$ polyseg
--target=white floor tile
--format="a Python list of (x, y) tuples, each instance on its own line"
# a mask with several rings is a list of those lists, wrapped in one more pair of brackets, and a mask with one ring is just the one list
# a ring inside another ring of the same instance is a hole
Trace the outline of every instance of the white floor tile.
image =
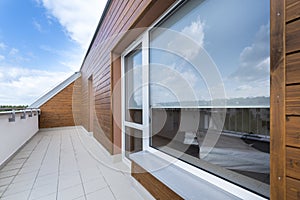
[(88, 182), (86, 182), (82, 185), (84, 185), (84, 189), (86, 194), (92, 193), (96, 191), (104, 188), (108, 186), (103, 177), (99, 178)]
[(28, 167), (24, 166), (26, 167), (23, 166), (19, 172), (18, 174), (24, 174), (32, 172), (37, 172), (39, 170), (40, 166), (32, 167)]
[(36, 179), (35, 183), (34, 184), (33, 188), (39, 188), (49, 185), (57, 187), (58, 183), (58, 177), (53, 177), (47, 178), (47, 177), (42, 179), (40, 178)]
[(30, 191), (23, 191), (25, 192), (16, 193), (12, 195), (3, 197), (2, 196), (1, 200), (26, 200), (28, 198)]
[(77, 172), (71, 173), (66, 173), (59, 176), (59, 186), (58, 184), (59, 190), (60, 190), (74, 186), (80, 184), (82, 184), (80, 176), (78, 170)]
[[(56, 196), (57, 196), (55, 192), (54, 194), (53, 194), (46, 196), (36, 199), (34, 200), (56, 200)], [(30, 199), (28, 200), (32, 200), (34, 199)]]
[(9, 186), (5, 185), (7, 186), (0, 186), (0, 198), (4, 192), (7, 188)]
[(15, 177), (11, 176), (13, 177), (4, 178), (0, 179), (0, 188), (2, 186), (9, 185), (13, 179)]
[(3, 178), (5, 178), (13, 176), (17, 174), (19, 170), (20, 169), (16, 169), (14, 170), (7, 171), (3, 172), (0, 172), (0, 179)]
[(57, 190), (57, 185), (55, 184), (47, 184), (49, 185), (45, 185), (41, 187), (35, 188), (31, 191), (30, 198), (30, 199), (34, 200), (32, 199), (37, 199), (48, 196), (52, 194), (56, 194)]
[(87, 200), (98, 200), (102, 199), (109, 200), (115, 200), (115, 196), (114, 198), (113, 194), (107, 186), (106, 188), (105, 188), (101, 190), (99, 190), (93, 193), (91, 193), (86, 196), (87, 198)]
[(81, 184), (70, 188), (65, 189), (58, 192), (58, 200), (72, 200), (78, 198), (85, 195), (84, 194), (83, 186)]
[(32, 172), (23, 174), (19, 174), (16, 176), (15, 177), (12, 183), (16, 183), (26, 181), (34, 181), (37, 175), (38, 171), (34, 171), (36, 172)]
[(16, 193), (27, 191), (30, 191), (32, 187), (34, 182), (32, 181), (25, 181), (23, 182), (16, 183), (14, 184), (10, 184), (7, 189), (4, 193), (3, 196), (7, 196), (12, 195)]
[(86, 200), (86, 197), (85, 196), (82, 196), (80, 197), (73, 200)]
[(10, 171), (11, 170), (20, 169), (22, 167), (23, 163), (18, 163), (20, 164), (8, 165), (7, 165), (1, 169), (1, 172)]

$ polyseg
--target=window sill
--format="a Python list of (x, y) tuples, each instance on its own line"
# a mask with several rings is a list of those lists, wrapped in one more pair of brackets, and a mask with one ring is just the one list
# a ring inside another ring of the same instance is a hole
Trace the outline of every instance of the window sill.
[(185, 199), (239, 199), (239, 198), (231, 194), (204, 180), (171, 163), (169, 163), (165, 160), (147, 151), (142, 151), (130, 155), (130, 159), (132, 160), (142, 167), (156, 178), (175, 192), (180, 196)]

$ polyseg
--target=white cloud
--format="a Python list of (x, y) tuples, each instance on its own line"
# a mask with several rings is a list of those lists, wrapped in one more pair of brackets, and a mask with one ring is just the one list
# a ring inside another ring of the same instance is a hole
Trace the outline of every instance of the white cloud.
[(68, 51), (63, 50), (55, 49), (49, 46), (45, 45), (41, 45), (39, 48), (44, 51), (46, 51), (52, 54), (54, 54), (60, 57), (63, 57), (64, 60), (60, 61), (59, 63), (66, 67), (73, 72), (78, 71), (81, 65), (85, 51), (83, 49), (79, 48), (80, 49), (76, 48)]
[(47, 91), (51, 90), (54, 86), (58, 84), (72, 74), (64, 72), (51, 72), (40, 70), (29, 69), (18, 67), (0, 66), (0, 105), (28, 105), (32, 103), (39, 97)]
[(10, 56), (12, 56), (16, 55), (19, 51), (18, 49), (14, 48), (12, 48), (9, 53)]
[(42, 29), (42, 28), (41, 24), (37, 22), (38, 21), (34, 19), (32, 23), (33, 23), (33, 25), (36, 29), (37, 30), (40, 32), (44, 31)]
[(8, 60), (12, 63), (19, 65), (24, 65), (24, 62), (27, 62), (31, 60), (32, 56), (32, 54), (30, 54), (30, 52), (25, 55), (20, 52), (19, 49), (13, 48), (12, 47), (8, 54), (8, 59), (6, 60)]
[(0, 49), (4, 50), (5, 48), (6, 50), (6, 46), (7, 47), (4, 43), (0, 42)]
[[(152, 46), (152, 48), (162, 49), (162, 50), (174, 53), (179, 55), (183, 58), (190, 61), (194, 59), (198, 56), (199, 52), (203, 50), (205, 34), (204, 32), (205, 24), (199, 17), (196, 20), (186, 25), (185, 27), (178, 31), (174, 31), (170, 29), (166, 29), (162, 28), (161, 29), (157, 29), (155, 35), (160, 35), (156, 40)], [(168, 38), (174, 38), (171, 40)], [(168, 58), (171, 59), (173, 58)]]
[(269, 77), (270, 60), (269, 41), (270, 29), (270, 25), (268, 24), (266, 25), (262, 25), (256, 34), (254, 41), (251, 45), (244, 48), (240, 55), (240, 65), (238, 68), (230, 77), (238, 81), (243, 82), (255, 81), (265, 79)]
[(0, 56), (0, 61), (1, 61), (5, 60), (5, 56), (1, 55)]
[(205, 36), (204, 32), (205, 22), (202, 22), (200, 18), (196, 19), (198, 20), (192, 22), (190, 25), (185, 27), (181, 32), (187, 36), (191, 38), (198, 43), (199, 46), (203, 47), (204, 45), (204, 36)]
[(64, 27), (67, 33), (72, 39), (78, 43), (86, 50), (90, 43), (95, 30), (101, 15), (107, 1), (99, 0), (84, 0), (86, 1), (78, 0), (35, 0), (40, 4), (44, 6), (48, 11), (50, 15), (58, 19), (59, 23)]

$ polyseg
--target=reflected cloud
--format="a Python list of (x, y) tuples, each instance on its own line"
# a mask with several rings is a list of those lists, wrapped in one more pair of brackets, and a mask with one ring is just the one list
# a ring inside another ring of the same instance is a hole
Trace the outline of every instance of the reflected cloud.
[(258, 31), (251, 46), (248, 46), (244, 48), (240, 55), (240, 64), (237, 70), (228, 77), (234, 79), (240, 82), (244, 82), (255, 81), (265, 79), (269, 76), (270, 60), (269, 43), (270, 27), (269, 23), (266, 25), (262, 25)]

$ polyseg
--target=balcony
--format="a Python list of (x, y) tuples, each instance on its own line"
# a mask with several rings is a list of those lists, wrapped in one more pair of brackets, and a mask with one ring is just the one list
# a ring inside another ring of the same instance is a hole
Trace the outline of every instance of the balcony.
[[(6, 200), (10, 199), (17, 200), (31, 199), (48, 200), (62, 199), (60, 200), (83, 199), (87, 200), (98, 199), (151, 199), (152, 197), (130, 176), (129, 169), (122, 163), (120, 158), (109, 155), (101, 145), (92, 137), (88, 133), (85, 129), (80, 126), (68, 127), (41, 129), (15, 153), (11, 155), (9, 161), (1, 165), (0, 176), (0, 199)], [(9, 125), (1, 126), (1, 137), (12, 134), (13, 126), (23, 126), (27, 123), (29, 127), (37, 127), (37, 119), (33, 124), (23, 121), (18, 116), (25, 112), (21, 112), (15, 115), (15, 122), (9, 122), (9, 118), (14, 114), (9, 113), (1, 114), (0, 123), (15, 123)], [(10, 145), (1, 139), (1, 149), (9, 148)], [(23, 131), (18, 131), (13, 136), (15, 140), (19, 140)], [(23, 143), (28, 139), (23, 138)], [(3, 127), (8, 129), (3, 131)], [(34, 128), (31, 133), (35, 132)], [(3, 150), (0, 154), (2, 156)]]

